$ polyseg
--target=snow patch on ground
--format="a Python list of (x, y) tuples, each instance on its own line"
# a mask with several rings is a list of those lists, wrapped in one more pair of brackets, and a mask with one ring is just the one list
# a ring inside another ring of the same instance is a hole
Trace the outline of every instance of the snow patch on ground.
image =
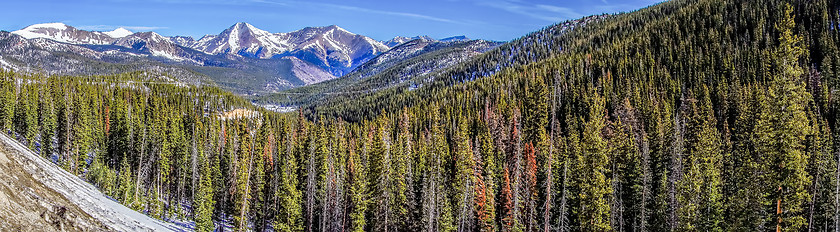
[(151, 218), (112, 200), (98, 190), (97, 188), (45, 159), (4, 134), (0, 132), (0, 142), (10, 145), (13, 150), (12, 155), (19, 155), (24, 164), (24, 170), (48, 187), (61, 194), (84, 211), (115, 231), (188, 231), (188, 229)]
[(16, 71), (16, 67), (10, 64), (4, 60), (3, 61), (2, 56), (0, 56), (0, 70), (7, 69), (14, 71)]
[(267, 110), (277, 112), (284, 113), (293, 112), (298, 110), (298, 107), (296, 106), (286, 106), (270, 104), (266, 104), (268, 105), (257, 105)]
[(168, 53), (164, 51), (156, 51), (154, 50), (150, 53), (154, 56), (164, 57), (165, 58), (176, 61), (180, 61), (184, 60), (184, 59), (175, 55)]

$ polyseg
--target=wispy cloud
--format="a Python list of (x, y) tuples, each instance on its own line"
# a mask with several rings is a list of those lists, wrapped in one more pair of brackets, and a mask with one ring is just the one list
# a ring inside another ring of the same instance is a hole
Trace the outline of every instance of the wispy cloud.
[(332, 4), (323, 3), (322, 5), (329, 6), (335, 8), (346, 10), (356, 11), (366, 13), (370, 13), (388, 15), (398, 16), (419, 19), (449, 23), (461, 23), (456, 21), (448, 19), (431, 16), (413, 13), (389, 11), (378, 10), (351, 6)]
[[(636, 5), (630, 5), (625, 2), (621, 3), (612, 3), (606, 0), (589, 0), (585, 8), (578, 7), (576, 8), (545, 4), (539, 4), (521, 0), (484, 0), (482, 1), (476, 0), (476, 4), (478, 5), (500, 9), (505, 11), (538, 19), (551, 22), (557, 22), (572, 19), (580, 18), (589, 15), (615, 12), (624, 9), (634, 9), (639, 7)], [(661, 0), (646, 0), (652, 4), (658, 3)], [(588, 0), (579, 0), (583, 2)]]
[(110, 31), (121, 27), (131, 31), (137, 32), (140, 31), (151, 31), (163, 29), (168, 29), (168, 27), (152, 26), (137, 26), (107, 25), (82, 25), (84, 26), (79, 26), (76, 28), (84, 30), (101, 31)]
[(546, 11), (559, 14), (560, 15), (564, 17), (571, 18), (578, 18), (584, 16), (571, 8), (540, 4), (535, 6), (538, 7), (536, 8)]
[(531, 4), (513, 0), (495, 0), (491, 1), (481, 1), (477, 4), (507, 11), (513, 13), (527, 16), (546, 21), (555, 22), (562, 21), (566, 19), (577, 18), (581, 17), (583, 15), (570, 8), (556, 6), (543, 4)]
[(360, 12), (363, 13), (386, 15), (410, 18), (432, 21), (457, 24), (469, 24), (467, 23), (444, 18), (421, 14), (406, 12), (382, 10), (344, 5), (338, 4), (309, 1), (279, 0), (250, 0), (251, 2), (258, 3), (287, 6), (298, 5), (305, 5), (317, 7), (326, 7), (336, 9)]
[(151, 31), (155, 30), (168, 29), (168, 27), (149, 26), (118, 26), (124, 28), (131, 31)]

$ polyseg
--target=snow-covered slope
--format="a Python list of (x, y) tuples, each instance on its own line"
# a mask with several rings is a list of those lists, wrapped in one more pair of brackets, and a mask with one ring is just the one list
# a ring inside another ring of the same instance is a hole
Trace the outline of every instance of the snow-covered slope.
[(386, 41), (382, 41), (383, 44), (391, 48), (393, 48), (399, 45), (409, 41), (420, 39), (432, 41), (434, 41), (434, 39), (428, 36), (422, 36), (408, 37), (398, 36)]
[(253, 57), (268, 58), (279, 53), (289, 51), (290, 45), (280, 37), (266, 31), (257, 28), (247, 23), (240, 22), (225, 30), (217, 36), (207, 36), (198, 41), (192, 48), (210, 54), (230, 53)]
[(4, 60), (2, 56), (0, 56), (0, 70), (8, 70), (15, 71), (16, 69), (16, 67), (8, 62)]
[(467, 37), (462, 35), (458, 36), (449, 37), (437, 40), (432, 38), (428, 36), (423, 36), (407, 37), (399, 36), (395, 37), (390, 40), (386, 41), (381, 41), (381, 43), (391, 48), (393, 48), (410, 41), (419, 39), (423, 40), (439, 42), (459, 42), (472, 40)]
[(170, 39), (153, 32), (139, 32), (119, 39), (112, 44), (114, 45), (129, 48), (139, 51), (151, 53), (151, 55), (166, 58), (175, 61), (183, 61), (188, 58), (185, 51), (181, 47), (169, 40)]
[(44, 38), (66, 43), (81, 44), (98, 44), (96, 45), (110, 44), (117, 39), (108, 34), (119, 36), (125, 33), (121, 29), (106, 33), (101, 32), (80, 30), (62, 23), (47, 23), (32, 25), (20, 30), (12, 32), (13, 33), (28, 39), (40, 38)]
[(187, 36), (172, 36), (174, 37), (169, 37), (169, 40), (174, 43), (180, 46), (189, 47), (193, 47), (197, 42), (193, 37)]
[[(157, 220), (130, 209), (108, 198), (95, 187), (76, 176), (66, 171), (26, 148), (3, 133), (0, 134), (0, 179), (4, 180), (1, 186), (6, 190), (15, 189), (14, 195), (10, 196), (9, 192), (0, 192), (0, 209), (17, 210), (9, 214), (0, 212), (0, 230), (8, 223), (12, 228), (5, 229), (21, 229), (25, 226), (30, 231), (99, 231), (103, 230), (120, 231), (187, 231), (187, 229)], [(36, 227), (41, 220), (48, 222), (46, 227)], [(52, 228), (57, 223), (61, 224), (56, 228)], [(26, 224), (17, 226), (13, 223)]]
[[(206, 75), (235, 92), (269, 93), (295, 87), (313, 84), (345, 75), (371, 59), (392, 48), (365, 36), (356, 34), (335, 25), (320, 27), (309, 27), (286, 33), (271, 33), (247, 23), (237, 23), (217, 35), (207, 35), (197, 40), (192, 37), (180, 36), (165, 37), (153, 32), (132, 33), (124, 28), (106, 32), (80, 30), (62, 23), (49, 23), (32, 25), (12, 33), (0, 32), (0, 69), (14, 69), (21, 72), (35, 72), (51, 74), (72, 74), (91, 75), (112, 73), (104, 68), (111, 70), (122, 69), (109, 64), (142, 64), (139, 66), (170, 66), (189, 70)], [(411, 38), (399, 37), (399, 43)], [(406, 53), (391, 53), (397, 55)]]
[(467, 41), (471, 40), (467, 37), (462, 35), (460, 36), (456, 36), (444, 38), (439, 40), (439, 41), (444, 42), (456, 42), (463, 41)]
[(238, 23), (218, 34), (205, 36), (194, 43), (184, 42), (178, 42), (183, 46), (187, 46), (199, 51), (209, 54), (233, 54), (248, 57), (254, 57), (264, 59), (293, 56), (319, 66), (333, 75), (339, 76), (344, 74), (373, 57), (388, 50), (390, 48), (368, 37), (352, 33), (344, 29), (334, 25), (323, 27), (308, 27), (300, 30), (287, 33), (271, 33), (257, 28), (247, 23)]

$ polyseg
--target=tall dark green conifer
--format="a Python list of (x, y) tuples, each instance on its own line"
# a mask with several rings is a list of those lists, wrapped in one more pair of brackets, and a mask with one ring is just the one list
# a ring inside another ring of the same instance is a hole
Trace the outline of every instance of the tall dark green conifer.
[(764, 192), (771, 204), (764, 207), (769, 213), (768, 223), (781, 231), (800, 231), (808, 225), (807, 218), (804, 214), (805, 204), (810, 197), (807, 189), (811, 182), (811, 176), (805, 171), (808, 165), (809, 155), (805, 150), (805, 138), (810, 135), (810, 120), (806, 114), (807, 106), (811, 105), (811, 94), (806, 91), (805, 86), (800, 79), (804, 73), (798, 62), (806, 52), (802, 44), (802, 37), (794, 34), (795, 25), (792, 5), (787, 7), (784, 16), (776, 28), (780, 32), (779, 45), (770, 55), (769, 68), (774, 71), (765, 94), (760, 97), (761, 112), (756, 123), (756, 150), (761, 155), (762, 167), (766, 172), (764, 176), (765, 187)]

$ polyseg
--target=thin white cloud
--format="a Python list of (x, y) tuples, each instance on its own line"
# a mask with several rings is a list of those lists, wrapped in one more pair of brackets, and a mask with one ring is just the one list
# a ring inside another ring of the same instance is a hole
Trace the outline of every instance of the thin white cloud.
[(150, 26), (129, 26), (101, 25), (84, 25), (82, 26), (78, 26), (77, 28), (82, 30), (101, 31), (110, 31), (121, 27), (131, 31), (137, 32), (138, 31), (151, 31), (163, 29), (168, 29), (168, 27)]
[(407, 12), (391, 11), (381, 10), (352, 6), (338, 4), (317, 2), (313, 1), (277, 0), (249, 0), (252, 2), (257, 3), (277, 5), (287, 6), (296, 5), (305, 5), (317, 7), (327, 7), (336, 9), (383, 15), (387, 15), (433, 21), (446, 23), (461, 24), (468, 24), (466, 23), (444, 18), (421, 14)]
[(147, 26), (146, 26), (118, 26), (124, 28), (131, 31), (151, 31), (155, 30), (168, 29), (168, 27)]
[(576, 18), (583, 17), (583, 15), (570, 8), (565, 7), (561, 7), (550, 5), (545, 5), (539, 4), (541, 5), (536, 5), (537, 8), (547, 11), (556, 13), (568, 18)]
[(440, 22), (451, 23), (461, 23), (456, 21), (448, 19), (419, 14), (403, 12), (389, 11), (385, 11), (365, 8), (350, 6), (343, 5), (329, 4), (324, 3), (323, 5), (345, 10), (349, 10), (361, 12), (366, 13), (373, 13), (378, 14), (398, 16), (427, 20)]
[[(629, 5), (625, 3), (611, 3), (606, 0), (600, 0), (599, 3), (593, 2), (584, 9), (576, 9), (554, 5), (530, 3), (526, 1), (518, 0), (476, 0), (477, 5), (495, 8), (517, 14), (551, 22), (558, 22), (570, 19), (575, 19), (590, 15), (605, 13), (613, 13), (623, 9), (634, 9), (639, 7), (634, 5)], [(646, 0), (653, 4), (660, 2), (660, 0)]]
[(582, 15), (571, 9), (562, 7), (547, 5), (537, 5), (527, 4), (520, 1), (512, 0), (493, 0), (491, 1), (479, 1), (477, 4), (507, 11), (513, 13), (551, 22), (558, 22), (567, 19), (576, 18)]
[(117, 28), (113, 26), (103, 25), (83, 25), (85, 26), (81, 26), (75, 27), (82, 30), (97, 31), (104, 31), (116, 29)]

